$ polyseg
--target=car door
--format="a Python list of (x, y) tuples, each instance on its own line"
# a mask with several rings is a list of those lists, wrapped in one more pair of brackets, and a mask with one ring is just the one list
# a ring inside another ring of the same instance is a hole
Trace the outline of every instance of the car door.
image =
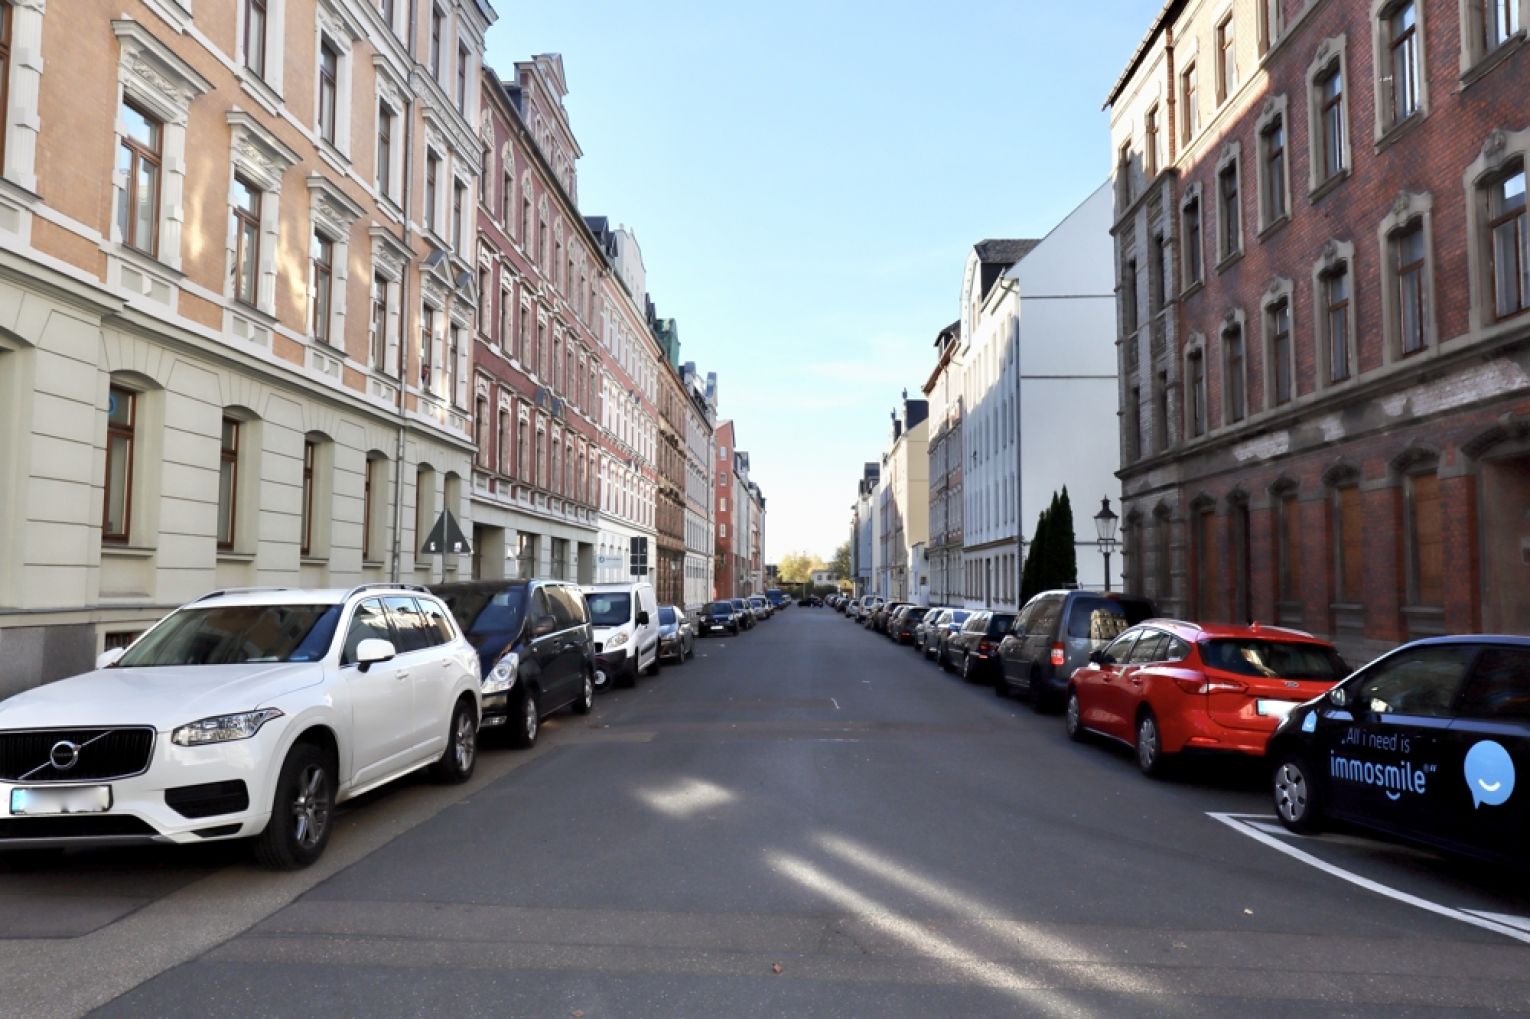
[(1130, 740), (1132, 736), (1121, 723), (1122, 673), (1130, 659), (1132, 650), (1141, 632), (1132, 628), (1102, 649), (1102, 660), (1093, 664), (1088, 670), (1080, 670), (1075, 674), (1074, 683), (1079, 696), (1081, 720), (1086, 727), (1123, 740)]
[(1129, 656), (1113, 677), (1111, 683), (1112, 719), (1127, 735), (1122, 737), (1135, 740), (1137, 713), (1145, 697), (1143, 667), (1166, 659), (1170, 636), (1162, 631), (1144, 627), (1139, 630), (1139, 637), (1131, 649)]
[(528, 653), (534, 665), (535, 682), (541, 691), (541, 709), (545, 712), (554, 701), (562, 682), (559, 673), (562, 666), (562, 639), (558, 617), (554, 610), (549, 588), (544, 585), (533, 589), (529, 606)]
[(400, 641), (400, 662), (408, 666), (411, 695), (410, 713), (407, 720), (411, 743), (410, 756), (422, 757), (425, 744), (434, 739), (438, 742), (446, 738), (447, 720), (439, 715), (431, 692), (439, 686), (443, 670), (450, 667), (442, 659), (438, 646), (441, 641), (435, 628), (427, 619), (418, 601), (408, 596), (386, 596), (383, 600)]
[(556, 663), (555, 676), (544, 683), (544, 709), (550, 711), (572, 702), (579, 692), (582, 678), (582, 660), (578, 638), (582, 615), (580, 608), (575, 602), (577, 595), (569, 588), (559, 585), (551, 585), (545, 588), (556, 623), (555, 642)]
[(1061, 616), (1066, 596), (1058, 594), (1041, 597), (1036, 604), (1036, 609), (1027, 626), (1017, 662), (1017, 670), (1022, 669), (1029, 675), (1041, 675), (1050, 669), (1052, 645), (1061, 625)]
[(1008, 632), (1000, 642), (998, 653), (1001, 683), (1014, 686), (1024, 686), (1028, 681), (1028, 671), (1024, 664), (1024, 636), (1027, 627), (1037, 611), (1038, 604), (1034, 599), (1022, 608), (1011, 625)]
[(1326, 766), (1331, 812), (1371, 826), (1417, 837), (1438, 839), (1443, 820), (1452, 816), (1451, 804), (1466, 784), (1458, 766), (1453, 774), (1445, 762), (1455, 702), (1480, 647), (1467, 642), (1408, 646), (1372, 664), (1342, 685), (1345, 712), (1328, 714), (1324, 741), (1330, 749)]
[(349, 745), (352, 785), (365, 785), (395, 770), (404, 760), (413, 742), (413, 690), (407, 656), (400, 652), (393, 660), (362, 667), (356, 663), (356, 651), (362, 640), (375, 638), (389, 641), (399, 653), (404, 639), (397, 633), (382, 600), (374, 598), (361, 601), (353, 611), (342, 650), (341, 671), (351, 708), (351, 728), (342, 745)]
[(1530, 842), (1530, 646), (1487, 646), (1477, 658), (1449, 728), (1441, 764), (1445, 792), (1454, 796), (1443, 822), (1446, 834), (1453, 834), (1461, 848), (1503, 855), (1519, 852)]

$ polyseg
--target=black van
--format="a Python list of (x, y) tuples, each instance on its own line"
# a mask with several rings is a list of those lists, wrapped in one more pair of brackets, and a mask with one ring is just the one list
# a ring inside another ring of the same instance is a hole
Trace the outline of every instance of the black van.
[(1060, 704), (1073, 671), (1088, 664), (1089, 654), (1114, 640), (1122, 631), (1157, 614), (1151, 601), (1141, 596), (1081, 590), (1057, 590), (1038, 593), (1029, 600), (1015, 618), (998, 649), (999, 674), (996, 678), (996, 691), (1001, 697), (1018, 690), (1030, 698), (1034, 710), (1041, 712)]
[(594, 645), (587, 604), (578, 586), (554, 580), (507, 580), (443, 583), (430, 588), (445, 603), (480, 657), (482, 681), (482, 729), (507, 726), (510, 740), (515, 746), (528, 747), (535, 743), (542, 718), (571, 705), (575, 713), (586, 714), (592, 709), (594, 694)]
[[(1334, 817), (1451, 852), (1524, 864), (1530, 857), (1530, 677), (1530, 638), (1507, 636), (1462, 636), (1428, 639), (1407, 644), (1361, 668), (1324, 695), (1293, 710), (1279, 725), (1268, 746), (1276, 813), (1287, 828), (1300, 833), (1317, 829), (1326, 817)], [(1526, 788), (1517, 788), (1517, 775), (1526, 774)]]

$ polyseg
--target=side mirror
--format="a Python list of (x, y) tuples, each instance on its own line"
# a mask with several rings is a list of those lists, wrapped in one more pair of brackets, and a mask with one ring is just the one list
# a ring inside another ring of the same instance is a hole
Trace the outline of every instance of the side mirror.
[(122, 658), (125, 653), (125, 648), (118, 647), (109, 649), (97, 656), (95, 665), (97, 669), (103, 669), (108, 668), (114, 665)]
[(1103, 649), (1099, 649), (1090, 652), (1089, 656), (1089, 660), (1092, 664), (1103, 666), (1113, 664), (1113, 660), (1109, 654)]
[(396, 657), (396, 649), (390, 641), (378, 638), (368, 638), (361, 641), (357, 647), (356, 654), (356, 662), (363, 672), (376, 663), (389, 661)]
[(536, 619), (533, 626), (532, 635), (534, 638), (544, 636), (554, 631), (556, 627), (556, 619), (550, 614), (544, 614)]
[(1342, 686), (1336, 686), (1327, 691), (1326, 698), (1332, 706), (1346, 710), (1349, 706), (1349, 698), (1347, 690)]
[(645, 626), (649, 624), (650, 618), (648, 612), (645, 610), (640, 610), (637, 614), (635, 622), (640, 626)]

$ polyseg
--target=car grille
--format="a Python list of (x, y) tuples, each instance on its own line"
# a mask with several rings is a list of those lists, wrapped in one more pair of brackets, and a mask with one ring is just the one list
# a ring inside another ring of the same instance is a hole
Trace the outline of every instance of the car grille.
[(167, 789), (164, 794), (167, 805), (186, 818), (200, 818), (240, 812), (248, 809), (249, 801), (247, 787), (241, 779), (223, 782)]
[[(0, 732), (0, 780), (16, 782), (75, 782), (124, 778), (145, 772), (149, 764), (155, 733), (150, 727), (124, 728), (54, 729)], [(75, 763), (65, 767), (59, 766), (72, 758)]]
[(140, 818), (126, 815), (80, 815), (74, 816), (0, 819), (0, 840), (133, 837), (154, 837), (159, 833)]

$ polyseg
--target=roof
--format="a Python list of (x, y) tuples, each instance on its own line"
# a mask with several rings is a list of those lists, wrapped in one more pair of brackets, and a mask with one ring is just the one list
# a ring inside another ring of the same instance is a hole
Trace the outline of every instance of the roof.
[(397, 584), (373, 583), (347, 588), (290, 588), (277, 586), (228, 588), (211, 591), (189, 602), (182, 607), (215, 605), (280, 605), (313, 604), (326, 605), (341, 604), (354, 594), (398, 594), (411, 596), (431, 593), (421, 585), (405, 583)]
[(1166, 0), (1165, 4), (1134, 52), (1125, 68), (1113, 86), (1103, 107), (1107, 108), (1113, 105), (1146, 56), (1153, 42), (1166, 26), (1186, 6), (1186, 0)]
[(975, 243), (974, 249), (980, 261), (986, 263), (1000, 263), (1011, 265), (1023, 258), (1040, 243), (1040, 239), (986, 239)]
[(1199, 623), (1167, 618), (1145, 619), (1141, 625), (1151, 625), (1171, 631), (1188, 640), (1228, 638), (1259, 639), (1312, 644), (1331, 647), (1331, 643), (1307, 632), (1285, 627), (1255, 623), (1245, 625), (1226, 623)]

